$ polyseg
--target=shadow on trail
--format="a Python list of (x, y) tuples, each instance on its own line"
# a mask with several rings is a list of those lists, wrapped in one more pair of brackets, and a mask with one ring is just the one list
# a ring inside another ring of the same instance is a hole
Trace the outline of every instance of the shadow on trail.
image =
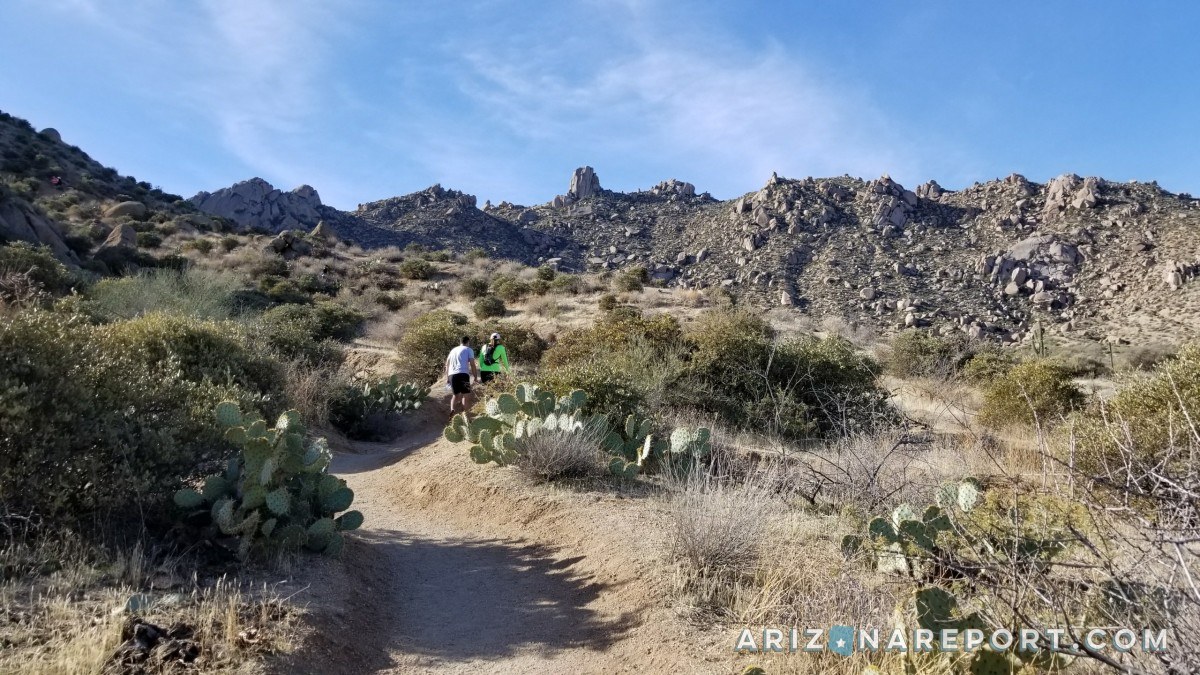
[(602, 617), (587, 606), (614, 585), (596, 582), (574, 570), (583, 557), (556, 559), (557, 549), (537, 544), (489, 539), (469, 540), (420, 538), (402, 532), (362, 532), (366, 545), (381, 550), (389, 561), (392, 575), (392, 649), (397, 652), (427, 656), (433, 661), (492, 660), (530, 649), (542, 653), (582, 648), (602, 651), (625, 636), (636, 624), (633, 612), (617, 617)]

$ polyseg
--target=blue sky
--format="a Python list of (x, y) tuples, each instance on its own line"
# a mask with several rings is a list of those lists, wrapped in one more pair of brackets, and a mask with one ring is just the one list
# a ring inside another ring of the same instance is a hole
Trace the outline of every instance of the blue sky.
[(1040, 182), (1067, 171), (1119, 180), (1156, 180), (1168, 190), (1200, 193), (1200, 4), (1187, 2), (960, 2), (673, 2), (650, 0), (403, 2), (396, 0), (197, 0), (189, 3), (152, 0), (4, 0), (0, 15), (0, 109), (55, 129), (100, 161), (186, 197), (258, 175), (285, 189), (309, 182), (327, 203), (343, 208), (441, 183), (497, 202), (541, 203), (566, 190), (572, 168), (593, 165), (606, 188), (630, 191), (675, 176), (725, 199), (760, 187), (774, 170), (787, 177), (889, 174), (910, 187), (931, 177), (952, 189), (1018, 172)]

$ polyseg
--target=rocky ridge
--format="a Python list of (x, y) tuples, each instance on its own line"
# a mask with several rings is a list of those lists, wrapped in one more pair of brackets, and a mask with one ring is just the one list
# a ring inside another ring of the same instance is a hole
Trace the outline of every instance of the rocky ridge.
[(952, 192), (931, 181), (909, 190), (886, 175), (872, 181), (852, 177), (789, 179), (773, 175), (760, 190), (724, 202), (697, 192), (692, 184), (671, 178), (646, 191), (622, 193), (605, 190), (591, 166), (574, 171), (567, 192), (542, 205), (488, 204), (478, 209), (474, 196), (436, 186), (413, 194), (364, 204), (352, 213), (325, 214), (337, 234), (367, 245), (419, 243), (428, 247), (464, 251), (474, 247), (531, 264), (548, 262), (570, 270), (613, 270), (642, 265), (657, 283), (696, 289), (722, 288), (765, 308), (783, 307), (818, 316), (836, 316), (882, 328), (927, 327), (1014, 342), (1027, 338), (1035, 322), (1064, 335), (1085, 330), (1120, 336), (1122, 324), (1133, 321), (1173, 334), (1200, 329), (1200, 314), (1182, 308), (1200, 296), (1200, 236), (1200, 200), (1165, 192), (1153, 183), (1119, 183), (1067, 174), (1040, 185), (1017, 174)]

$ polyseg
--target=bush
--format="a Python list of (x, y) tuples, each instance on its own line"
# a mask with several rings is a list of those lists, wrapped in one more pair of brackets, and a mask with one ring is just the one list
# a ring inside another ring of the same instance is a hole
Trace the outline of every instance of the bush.
[[(287, 262), (280, 257), (268, 255), (263, 255), (251, 268), (251, 278), (258, 279), (264, 277), (287, 277), (289, 274), (289, 268)], [(198, 239), (195, 241), (202, 241)]]
[(477, 319), (484, 319), (503, 316), (507, 310), (504, 301), (495, 296), (490, 295), (479, 299), (474, 304), (473, 308), (474, 314)]
[(1018, 364), (1002, 376), (993, 380), (984, 390), (984, 401), (979, 413), (980, 423), (992, 428), (1001, 428), (1017, 425), (1045, 424), (1070, 412), (1084, 402), (1084, 394), (1072, 383), (1070, 372), (1060, 364), (1043, 359), (1037, 359)]
[(588, 393), (587, 413), (603, 413), (611, 419), (621, 419), (630, 414), (645, 414), (664, 405), (668, 391), (682, 371), (681, 331), (678, 321), (666, 314), (648, 319), (637, 314), (627, 317), (607, 316), (595, 322), (590, 328), (571, 331), (561, 336), (556, 344), (543, 355), (538, 385), (557, 391), (584, 390)]
[(881, 367), (875, 361), (857, 352), (853, 345), (841, 337), (804, 337), (786, 341), (777, 341), (770, 326), (760, 318), (743, 311), (723, 310), (706, 312), (685, 336), (693, 350), (681, 382), (672, 389), (678, 396), (677, 403), (717, 415), (732, 428), (768, 430), (788, 438), (851, 433), (894, 421), (894, 414), (885, 402), (889, 394), (875, 383)]
[(540, 296), (545, 295), (551, 289), (551, 282), (538, 278), (529, 283), (529, 290), (533, 295)]
[(472, 300), (481, 298), (488, 294), (489, 288), (488, 282), (484, 279), (476, 277), (473, 277), (462, 280), (458, 289), (460, 294), (466, 298)]
[(641, 291), (649, 280), (649, 274), (645, 267), (637, 266), (622, 271), (614, 279), (614, 289), (620, 292), (630, 292)]
[(961, 374), (968, 382), (979, 385), (985, 385), (1008, 373), (1014, 365), (1014, 361), (1010, 355), (994, 348), (979, 351), (968, 361), (962, 369)]
[(577, 275), (559, 273), (550, 284), (550, 290), (555, 293), (568, 294), (575, 294), (579, 292), (580, 280)]
[(36, 310), (24, 312), (0, 323), (0, 446), (0, 510), (41, 517), (50, 525), (99, 522), (110, 516), (153, 513), (174, 488), (227, 457), (228, 451), (210, 417), (214, 405), (224, 399), (239, 400), (245, 408), (260, 407), (270, 415), (278, 411), (280, 381), (270, 362), (257, 356), (233, 326), (160, 316), (96, 327), (79, 317)]
[(354, 309), (332, 301), (321, 301), (311, 305), (282, 305), (271, 309), (264, 313), (262, 318), (265, 323), (289, 322), (299, 325), (316, 340), (334, 339), (339, 340), (350, 340), (357, 335), (366, 317), (361, 313)]
[(548, 265), (542, 265), (537, 270), (537, 279), (548, 282), (552, 281), (556, 278), (557, 274), (556, 270), (552, 267)]
[(397, 347), (397, 358), (403, 378), (423, 383), (434, 381), (445, 372), (445, 361), (449, 351), (459, 344), (461, 337), (474, 332), (469, 325), (467, 317), (447, 310), (434, 310), (410, 322)]
[(885, 360), (885, 366), (888, 373), (899, 378), (920, 377), (930, 377), (945, 380), (956, 374), (972, 357), (971, 347), (966, 336), (960, 333), (954, 333), (946, 337), (939, 336), (927, 331), (911, 329), (897, 334), (893, 340), (890, 352)]
[(298, 359), (311, 364), (332, 363), (342, 360), (343, 351), (335, 341), (352, 339), (357, 333), (366, 317), (355, 310), (330, 301), (323, 301), (312, 305), (282, 305), (264, 312), (259, 323), (260, 335), (267, 345), (282, 356), (291, 359)]
[(506, 302), (512, 303), (517, 302), (529, 294), (530, 290), (529, 284), (514, 277), (503, 275), (499, 275), (492, 280), (491, 289), (492, 293)]
[(241, 311), (236, 298), (241, 285), (235, 278), (229, 275), (198, 269), (191, 268), (181, 271), (164, 269), (147, 271), (132, 277), (102, 279), (88, 290), (87, 296), (92, 312), (105, 320), (134, 318), (148, 313), (159, 312), (201, 319), (227, 319)]
[(521, 473), (536, 481), (550, 481), (566, 478), (582, 477), (599, 474), (601, 470), (601, 434), (588, 430), (579, 432), (545, 431), (518, 439), (515, 443), (516, 458), (512, 465)]
[[(535, 364), (541, 359), (547, 347), (547, 343), (535, 332), (519, 324), (511, 322), (498, 322), (471, 326), (471, 330), (467, 334), (472, 335), (474, 340), (473, 344), (481, 346), (488, 341), (492, 332), (499, 332), (502, 336), (502, 340), (510, 363), (515, 364), (519, 362)], [(482, 346), (476, 349), (481, 350)]]
[(598, 307), (601, 311), (610, 312), (620, 306), (620, 302), (616, 295), (609, 293), (601, 296), (598, 301)]
[(391, 311), (398, 311), (409, 305), (409, 298), (403, 294), (390, 291), (380, 293), (375, 300), (382, 306)]
[[(185, 249), (202, 253), (206, 256), (212, 251), (212, 240), (205, 237), (201, 237), (187, 242), (184, 246)], [(138, 238), (140, 239), (144, 233), (139, 233)], [(284, 263), (285, 268), (288, 263)]]
[[(1151, 373), (1129, 373), (1121, 382), (1116, 394), (1107, 401), (1081, 412), (1072, 419), (1071, 429), (1076, 437), (1076, 451), (1081, 468), (1089, 472), (1099, 472), (1104, 464), (1119, 465), (1121, 445), (1137, 453), (1139, 460), (1153, 464), (1173, 450), (1186, 445), (1187, 439), (1195, 434), (1195, 423), (1200, 417), (1200, 342), (1183, 347), (1176, 357), (1160, 362)], [(1173, 472), (1180, 467), (1170, 467)]]
[(238, 324), (162, 314), (150, 314), (134, 319), (100, 326), (96, 330), (96, 339), (108, 349), (136, 356), (141, 362), (169, 365), (177, 371), (183, 379), (192, 382), (210, 381), (221, 385), (234, 386), (262, 396), (261, 404), (253, 406), (273, 415), (284, 408), (283, 377), (281, 366), (265, 352), (251, 346), (251, 339)]
[(138, 247), (145, 248), (157, 248), (163, 243), (163, 236), (157, 232), (151, 231), (137, 233), (136, 239)]
[(489, 257), (487, 252), (484, 248), (476, 247), (467, 251), (463, 256), (464, 261), (468, 262)]
[[(223, 250), (227, 252), (230, 252), (239, 247), (241, 244), (240, 240), (236, 237), (227, 235), (220, 239), (220, 244)], [(207, 239), (203, 240), (207, 242)]]
[(45, 246), (35, 246), (26, 242), (15, 242), (0, 247), (0, 272), (29, 273), (29, 277), (40, 286), (44, 291), (53, 295), (63, 295), (70, 291), (75, 282), (73, 275), (60, 261), (55, 258), (51, 250)]
[(428, 280), (432, 275), (434, 270), (432, 265), (428, 261), (417, 258), (411, 258), (401, 263), (398, 268), (399, 275), (404, 278), (412, 280)]

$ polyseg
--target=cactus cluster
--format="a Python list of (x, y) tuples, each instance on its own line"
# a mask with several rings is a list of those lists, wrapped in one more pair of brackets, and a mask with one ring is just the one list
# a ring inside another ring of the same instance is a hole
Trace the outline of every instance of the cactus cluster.
[(354, 495), (343, 479), (327, 474), (331, 455), (324, 437), (306, 443), (306, 430), (296, 410), (284, 412), (270, 429), (260, 417), (243, 415), (236, 403), (227, 401), (217, 405), (216, 420), (226, 430), (224, 438), (241, 450), (228, 463), (224, 473), (207, 477), (200, 489), (186, 488), (175, 492), (174, 501), (190, 522), (203, 521), (210, 533), (239, 538), (238, 555), (245, 560), (256, 548), (296, 549), (302, 547), (332, 555), (338, 555), (345, 544), (341, 533), (360, 527), (364, 518), (359, 511), (349, 511)]
[(608, 468), (612, 475), (622, 478), (633, 478), (651, 463), (661, 461), (666, 451), (666, 445), (662, 440), (656, 439), (652, 436), (653, 420), (630, 414), (625, 419), (624, 424), (608, 433), (602, 443), (604, 449), (612, 456)]
[(847, 535), (843, 538), (842, 549), (848, 555), (853, 554), (869, 542), (876, 568), (881, 572), (913, 576), (920, 564), (937, 562), (942, 553), (938, 537), (947, 533), (958, 534), (952, 520), (955, 513), (968, 513), (975, 507), (980, 495), (980, 484), (972, 478), (958, 483), (946, 483), (938, 488), (935, 497), (936, 503), (928, 506), (918, 515), (912, 506), (905, 504), (897, 505), (888, 518), (877, 517), (868, 522), (866, 539), (859, 535)]
[(418, 409), (429, 395), (430, 387), (411, 382), (402, 383), (396, 374), (380, 380), (361, 380), (348, 385), (331, 403), (331, 422), (353, 438), (370, 438), (371, 417), (383, 414), (402, 413)]
[(518, 441), (544, 431), (553, 431), (565, 433), (581, 433), (587, 430), (604, 430), (607, 422), (600, 416), (585, 418), (581, 411), (587, 401), (586, 393), (577, 389), (560, 398), (531, 384), (523, 383), (517, 387), (515, 394), (505, 394), (489, 399), (485, 404), (485, 413), (471, 420), (463, 413), (455, 416), (443, 432), (444, 437), (451, 442), (471, 441), (470, 456), (477, 463), (494, 462), (502, 467), (517, 460), (516, 447)]
[(614, 429), (603, 415), (585, 416), (582, 411), (588, 400), (587, 393), (579, 389), (559, 397), (530, 383), (521, 383), (512, 394), (502, 394), (485, 401), (483, 414), (471, 420), (464, 414), (455, 415), (443, 432), (446, 439), (453, 443), (471, 442), (470, 457), (477, 463), (493, 462), (501, 466), (513, 463), (517, 458), (517, 441), (543, 431), (555, 431), (565, 433), (594, 433), (601, 439), (599, 446), (611, 456), (608, 467), (611, 474), (621, 478), (634, 478), (650, 463), (687, 467), (706, 458), (710, 451), (710, 431), (705, 428), (678, 428), (665, 440), (655, 439), (652, 433), (653, 421), (629, 414), (619, 428)]
[[(901, 607), (898, 615), (901, 622), (907, 617), (914, 618), (918, 627), (938, 632), (950, 628), (987, 630), (987, 626), (996, 624), (995, 616), (988, 620), (979, 612), (963, 613), (954, 589), (961, 593), (979, 592), (978, 586), (963, 582), (989, 565), (990, 557), (1007, 550), (1013, 557), (1012, 562), (1027, 566), (1061, 552), (1060, 535), (1037, 538), (1026, 528), (1004, 529), (1001, 522), (992, 520), (996, 506), (990, 499), (984, 509), (982, 486), (975, 479), (967, 479), (960, 482), (948, 482), (935, 489), (934, 502), (919, 511), (911, 505), (901, 504), (888, 515), (870, 520), (863, 535), (848, 535), (842, 539), (842, 549), (848, 556), (863, 552), (877, 570), (884, 573), (910, 577), (916, 585), (907, 608)], [(983, 675), (1014, 672), (1031, 665), (1038, 668), (1065, 665), (1065, 657), (1046, 651), (1023, 653), (1000, 653), (983, 650), (964, 658), (960, 655), (939, 653), (907, 656), (910, 660), (954, 658), (956, 671)], [(1010, 508), (999, 510), (1012, 517), (1020, 508)], [(988, 608), (990, 603), (974, 600), (970, 603)]]

